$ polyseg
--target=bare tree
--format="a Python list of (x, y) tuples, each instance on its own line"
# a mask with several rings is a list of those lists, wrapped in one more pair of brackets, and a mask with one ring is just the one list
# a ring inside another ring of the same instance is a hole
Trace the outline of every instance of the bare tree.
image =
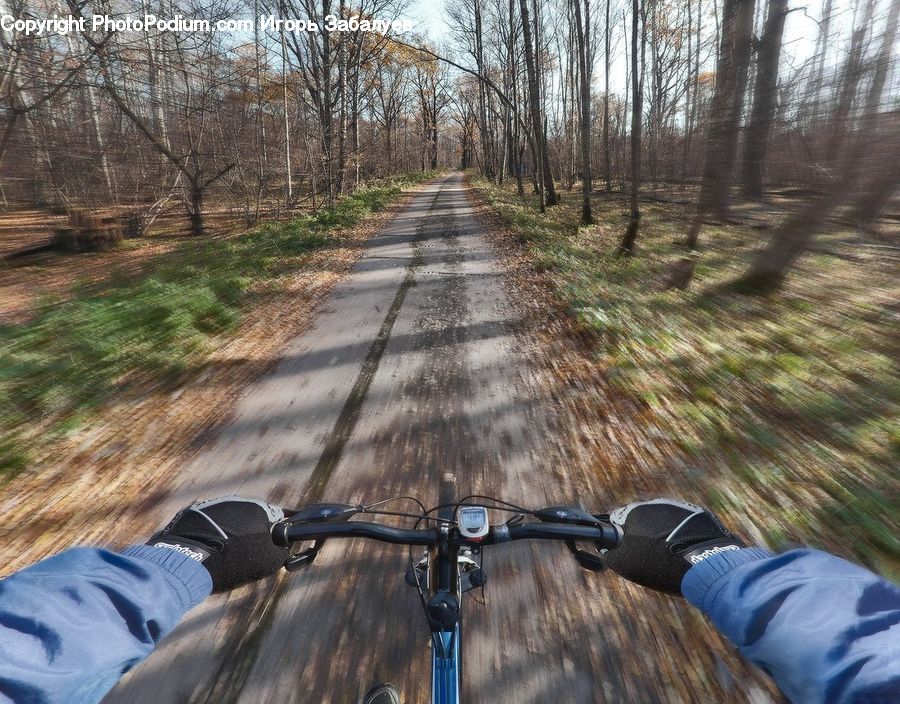
[(751, 44), (754, 0), (725, 0), (718, 64), (716, 74), (716, 85), (710, 119), (710, 127), (703, 178), (697, 209), (697, 216), (688, 234), (687, 245), (690, 249), (696, 247), (703, 219), (710, 214), (722, 219), (728, 216), (729, 191), (737, 146), (739, 127), (746, 84)]
[[(216, 73), (219, 48), (214, 34), (199, 32), (176, 41), (173, 54), (182, 88), (181, 105), (183, 109), (178, 149), (183, 153), (176, 153), (175, 148), (154, 131), (152, 124), (142, 116), (137, 108), (132, 107), (123, 91), (122, 82), (114, 76), (114, 65), (120, 58), (112, 49), (115, 45), (110, 41), (111, 33), (98, 36), (87, 33), (80, 35), (96, 54), (99, 64), (102, 85), (119, 110), (169, 163), (184, 175), (188, 185), (186, 203), (192, 235), (204, 234), (204, 201), (207, 189), (235, 167), (235, 162), (215, 165), (215, 160), (208, 159), (202, 148), (208, 135), (208, 105), (218, 87), (226, 78)], [(84, 8), (73, 0), (67, 0), (73, 16), (80, 16)]]
[(442, 114), (450, 101), (447, 67), (436, 59), (421, 61), (416, 61), (412, 78), (418, 96), (422, 135), (421, 162), (421, 170), (434, 169), (438, 168), (438, 135)]
[(610, 133), (609, 127), (610, 115), (610, 50), (610, 37), (611, 33), (610, 14), (610, 7), (613, 0), (606, 0), (605, 5), (604, 40), (604, 73), (605, 83), (603, 105), (603, 147), (606, 190), (610, 191), (612, 187), (611, 172)]
[(582, 199), (581, 222), (585, 226), (593, 223), (590, 198), (592, 190), (591, 155), (590, 137), (591, 133), (591, 101), (590, 97), (591, 69), (591, 53), (588, 45), (589, 39), (584, 27), (590, 27), (590, 10), (589, 0), (584, 0), (584, 20), (582, 20), (581, 0), (574, 0), (575, 22), (577, 39), (580, 94), (580, 126)]
[(532, 41), (532, 27), (529, 13), (528, 0), (519, 0), (523, 29), (523, 47), (525, 55), (527, 73), (529, 112), (530, 110), (533, 151), (536, 164), (536, 180), (538, 188), (539, 204), (540, 211), (544, 212), (549, 199), (548, 192), (552, 185), (552, 178), (550, 185), (546, 181), (546, 171), (543, 158), (545, 154), (544, 124), (541, 109), (540, 95), (535, 57), (534, 45)]
[[(865, 151), (875, 145), (879, 145), (866, 170), (855, 206), (856, 212), (875, 193), (877, 205), (882, 193), (892, 193), (900, 181), (896, 165), (900, 157), (899, 114), (881, 116), (880, 109), (884, 88), (891, 62), (893, 47), (897, 34), (900, 3), (892, 2), (879, 49), (873, 65), (872, 76), (858, 128), (850, 136), (851, 146), (832, 185), (799, 212), (789, 217), (771, 236), (767, 244), (758, 253), (746, 274), (737, 281), (738, 288), (760, 293), (770, 292), (781, 286), (789, 270), (801, 255), (808, 250), (813, 239), (823, 228), (829, 216), (853, 194), (853, 188), (863, 169)], [(851, 47), (844, 73), (846, 80), (857, 86), (861, 77), (852, 75), (848, 67), (859, 66), (859, 58)], [(862, 20), (867, 24), (871, 21), (872, 13), (867, 9)], [(887, 127), (879, 135), (879, 123), (886, 123)], [(838, 112), (833, 119), (844, 120), (843, 114)], [(859, 25), (854, 31), (854, 37), (861, 31)]]
[(643, 99), (643, 74), (642, 70), (643, 60), (638, 64), (638, 47), (643, 58), (646, 45), (646, 24), (640, 21), (641, 8), (638, 0), (632, 0), (631, 45), (631, 85), (632, 95), (631, 132), (630, 140), (631, 146), (630, 216), (628, 228), (619, 246), (619, 252), (628, 256), (633, 255), (641, 218), (640, 206), (641, 162), (641, 142)]
[(861, 79), (865, 71), (863, 59), (866, 37), (870, 29), (875, 6), (875, 0), (867, 0), (863, 14), (853, 31), (848, 55), (842, 71), (841, 88), (831, 123), (830, 135), (825, 152), (826, 163), (833, 169), (842, 168), (842, 157), (845, 138), (848, 133), (851, 112)]
[(745, 135), (743, 164), (743, 192), (746, 196), (758, 199), (763, 197), (763, 174), (769, 138), (775, 113), (779, 61), (781, 52), (783, 32), (788, 9), (788, 0), (769, 0), (765, 27), (758, 45), (758, 55), (752, 112)]

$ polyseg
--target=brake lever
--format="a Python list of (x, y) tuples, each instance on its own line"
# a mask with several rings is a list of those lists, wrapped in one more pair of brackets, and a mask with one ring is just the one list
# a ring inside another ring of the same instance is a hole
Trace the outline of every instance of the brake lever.
[(295, 572), (309, 566), (313, 563), (325, 541), (320, 539), (311, 547), (295, 555), (291, 555), (284, 565), (285, 570), (289, 572)]
[[(550, 506), (535, 511), (534, 515), (542, 521), (560, 523), (572, 525), (597, 526), (608, 523), (608, 514), (591, 514), (579, 506)], [(566, 546), (581, 567), (593, 572), (604, 572), (608, 566), (602, 556), (579, 549), (575, 541), (566, 541)]]
[(565, 544), (576, 560), (581, 567), (590, 571), (599, 573), (607, 570), (607, 565), (602, 556), (593, 554), (578, 548), (576, 543), (568, 540)]
[[(296, 510), (285, 510), (285, 523), (289, 525), (348, 521), (353, 515), (362, 512), (362, 507), (347, 504), (315, 503)], [(314, 546), (299, 553), (290, 555), (284, 566), (286, 571), (293, 572), (300, 570), (312, 564), (325, 541), (321, 540), (315, 542)]]

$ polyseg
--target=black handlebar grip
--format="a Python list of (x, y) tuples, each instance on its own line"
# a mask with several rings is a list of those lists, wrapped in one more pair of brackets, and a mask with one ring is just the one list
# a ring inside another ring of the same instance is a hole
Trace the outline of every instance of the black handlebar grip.
[[(610, 524), (602, 524), (594, 526), (590, 526), (556, 523), (528, 523), (509, 526), (507, 534), (503, 536), (504, 540), (533, 539), (594, 542), (604, 549), (613, 549), (621, 543), (621, 532), (619, 528)], [(496, 528), (494, 534), (496, 540)]]
[(290, 547), (290, 542), (287, 536), (287, 527), (288, 525), (286, 521), (283, 521), (276, 523), (272, 526), (271, 533), (273, 541), (276, 545), (283, 547)]
[(603, 525), (603, 538), (601, 541), (601, 547), (607, 549), (615, 549), (621, 545), (624, 535), (623, 530), (615, 524)]

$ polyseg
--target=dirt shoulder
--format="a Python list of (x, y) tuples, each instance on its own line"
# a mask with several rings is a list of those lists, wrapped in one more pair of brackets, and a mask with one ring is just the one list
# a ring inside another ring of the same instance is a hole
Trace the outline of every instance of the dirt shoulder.
[[(177, 386), (132, 388), (105, 404), (84, 427), (42, 449), (28, 469), (3, 485), (0, 495), (4, 574), (74, 543), (125, 543), (156, 528), (141, 518), (166, 495), (168, 482), (231, 415), (234, 402), (252, 382), (276, 363), (289, 341), (307, 328), (321, 302), (361, 255), (365, 242), (402, 208), (419, 188), (412, 188), (397, 202), (338, 233), (330, 246), (312, 252), (301, 267), (272, 285), (253, 291), (242, 322), (234, 332), (222, 337), (202, 365), (182, 377)], [(120, 519), (128, 513), (127, 527)]]
[[(118, 247), (109, 251), (74, 254), (46, 251), (10, 259), (11, 255), (50, 243), (54, 231), (67, 225), (69, 217), (40, 210), (14, 210), (0, 213), (0, 325), (12, 325), (28, 320), (42, 299), (50, 298), (59, 300), (69, 297), (78, 286), (101, 284), (112, 272), (121, 277), (137, 277), (148, 267), (152, 268), (156, 259), (196, 239), (179, 227), (185, 217), (170, 213), (157, 219), (150, 231), (143, 237), (123, 240)], [(221, 239), (238, 234), (252, 226), (236, 213), (210, 212), (208, 216), (206, 239)], [(295, 211), (294, 217), (304, 213)], [(111, 212), (102, 214), (117, 215)]]

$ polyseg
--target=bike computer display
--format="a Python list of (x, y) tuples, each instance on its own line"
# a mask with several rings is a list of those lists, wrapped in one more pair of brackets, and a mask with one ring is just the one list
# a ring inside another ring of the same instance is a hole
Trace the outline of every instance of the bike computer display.
[(489, 530), (489, 523), (487, 509), (479, 506), (461, 506), (458, 510), (458, 526), (461, 535), (467, 538), (474, 539), (481, 538), (487, 535)]

